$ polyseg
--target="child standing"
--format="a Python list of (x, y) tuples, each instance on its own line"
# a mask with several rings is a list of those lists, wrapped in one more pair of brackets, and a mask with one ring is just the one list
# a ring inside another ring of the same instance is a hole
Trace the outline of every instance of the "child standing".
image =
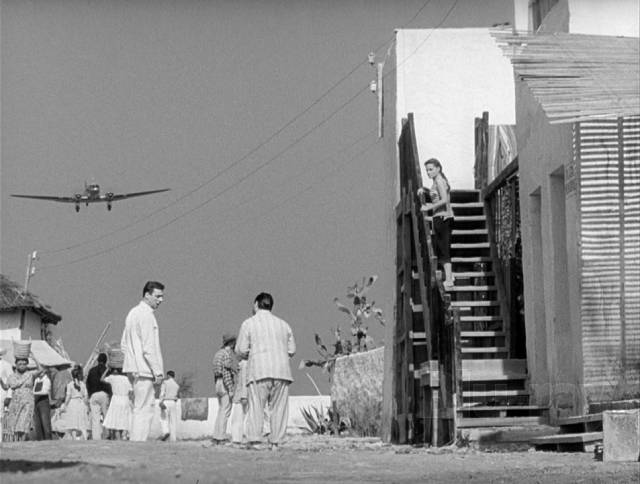
[(130, 395), (134, 390), (127, 376), (122, 373), (124, 354), (120, 352), (111, 352), (109, 365), (111, 373), (107, 376), (108, 370), (103, 375), (101, 380), (111, 385), (112, 396), (103, 425), (106, 429), (107, 428), (116, 440), (123, 440), (124, 434), (129, 432), (130, 428), (132, 411), (131, 406)]
[(82, 367), (77, 366), (71, 371), (72, 381), (67, 384), (65, 401), (61, 408), (63, 414), (62, 417), (64, 430), (70, 433), (73, 440), (86, 439), (86, 434), (88, 427), (88, 399), (87, 390), (83, 378), (83, 372)]

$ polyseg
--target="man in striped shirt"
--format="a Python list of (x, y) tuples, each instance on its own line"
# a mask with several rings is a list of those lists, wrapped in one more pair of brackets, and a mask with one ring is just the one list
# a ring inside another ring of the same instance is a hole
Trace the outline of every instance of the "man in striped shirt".
[(247, 371), (248, 396), (249, 406), (247, 420), (247, 438), (250, 448), (262, 440), (264, 409), (268, 403), (270, 407), (270, 445), (274, 450), (283, 439), (286, 431), (288, 416), (288, 387), (293, 380), (289, 360), (295, 353), (296, 347), (291, 328), (286, 322), (272, 314), (273, 298), (269, 293), (260, 293), (254, 300), (254, 315), (242, 323), (239, 333), (236, 349), (241, 358), (248, 358)]
[(236, 335), (224, 334), (222, 348), (215, 353), (213, 361), (215, 384), (215, 392), (218, 399), (218, 412), (214, 426), (213, 443), (218, 444), (226, 440), (226, 433), (227, 423), (231, 413), (232, 407), (232, 401), (235, 389), (236, 382), (237, 364), (233, 348), (236, 342)]

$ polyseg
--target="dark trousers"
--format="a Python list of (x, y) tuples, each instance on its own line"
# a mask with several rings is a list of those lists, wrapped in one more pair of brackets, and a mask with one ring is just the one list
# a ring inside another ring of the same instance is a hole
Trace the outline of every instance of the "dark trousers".
[(451, 261), (450, 252), (450, 243), (453, 219), (451, 218), (444, 219), (443, 217), (434, 217), (433, 220), (433, 239), (432, 239), (435, 251), (438, 258), (438, 262), (442, 264), (447, 263)]
[(48, 396), (45, 395), (39, 396), (35, 396), (34, 421), (35, 436), (36, 440), (51, 440), (52, 436), (51, 427), (50, 402)]

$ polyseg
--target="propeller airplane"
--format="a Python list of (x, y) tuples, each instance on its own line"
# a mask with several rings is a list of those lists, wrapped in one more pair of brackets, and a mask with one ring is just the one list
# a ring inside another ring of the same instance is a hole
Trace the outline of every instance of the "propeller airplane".
[(111, 211), (113, 202), (129, 198), (153, 194), (168, 191), (168, 188), (155, 190), (122, 194), (116, 194), (112, 192), (108, 192), (104, 194), (100, 194), (100, 186), (95, 183), (87, 184), (85, 181), (85, 190), (81, 193), (77, 193), (72, 196), (53, 196), (31, 195), (12, 194), (11, 197), (22, 198), (27, 198), (31, 199), (75, 204), (75, 209), (78, 213), (80, 209), (80, 205), (84, 203), (88, 207), (89, 203), (104, 202), (107, 204), (107, 210)]

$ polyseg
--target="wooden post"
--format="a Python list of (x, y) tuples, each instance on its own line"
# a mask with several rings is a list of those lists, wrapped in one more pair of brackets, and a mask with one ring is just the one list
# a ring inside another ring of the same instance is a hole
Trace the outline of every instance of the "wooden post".
[(383, 74), (382, 76), (384, 64), (379, 62), (377, 65), (377, 90), (378, 112), (378, 138), (383, 138)]
[(110, 320), (106, 325), (99, 337), (87, 361), (84, 366), (84, 370), (85, 376), (88, 369), (90, 364), (91, 365), (95, 359), (97, 354), (98, 348), (102, 341), (111, 324)]

